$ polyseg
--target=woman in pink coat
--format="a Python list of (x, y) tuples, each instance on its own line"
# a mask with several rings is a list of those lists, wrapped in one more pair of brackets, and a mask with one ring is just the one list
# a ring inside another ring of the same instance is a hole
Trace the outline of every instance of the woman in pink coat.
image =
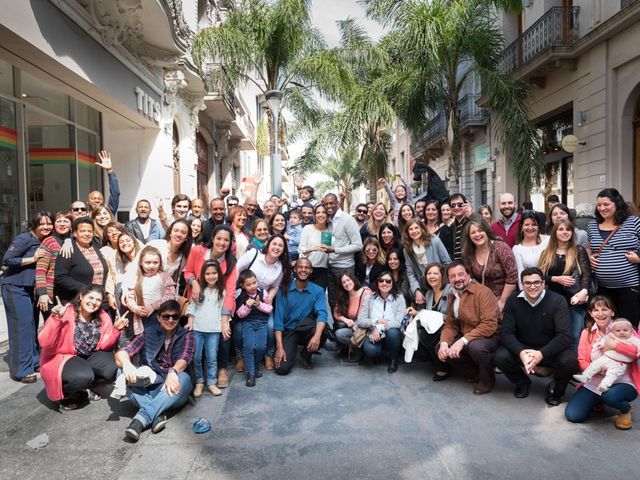
[(115, 379), (117, 370), (114, 357), (113, 348), (117, 342), (121, 331), (129, 321), (124, 317), (118, 318), (114, 324), (107, 313), (100, 308), (105, 293), (101, 286), (92, 285), (85, 288), (73, 302), (65, 307), (58, 303), (38, 337), (41, 348), (41, 375), (44, 382), (47, 395), (51, 401), (60, 401), (60, 410), (74, 410), (85, 404), (89, 398), (100, 399), (89, 390), (94, 384), (110, 383)]

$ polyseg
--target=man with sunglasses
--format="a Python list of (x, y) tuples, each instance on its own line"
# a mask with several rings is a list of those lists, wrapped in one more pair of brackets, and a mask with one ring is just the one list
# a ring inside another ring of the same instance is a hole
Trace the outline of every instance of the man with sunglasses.
[(366, 224), (366, 220), (368, 215), (368, 209), (366, 205), (367, 204), (361, 203), (355, 207), (355, 212), (354, 217), (358, 226), (360, 229), (365, 222)]
[(453, 224), (451, 226), (453, 243), (451, 250), (453, 253), (453, 260), (458, 261), (462, 260), (461, 243), (462, 230), (472, 213), (472, 207), (463, 194), (459, 193), (454, 193), (450, 198), (450, 204), (454, 220)]
[[(125, 432), (126, 436), (135, 441), (139, 439), (141, 432), (150, 425), (152, 433), (158, 433), (164, 429), (168, 421), (164, 411), (175, 409), (185, 404), (192, 389), (192, 382), (187, 370), (194, 357), (195, 342), (194, 333), (179, 325), (180, 305), (176, 300), (169, 300), (162, 303), (158, 309), (158, 324), (145, 326), (144, 332), (136, 337), (128, 344), (116, 353), (116, 364), (122, 368), (128, 383), (127, 395), (131, 402), (140, 408)], [(139, 352), (141, 365), (150, 367), (156, 375), (154, 379), (137, 377), (137, 372), (130, 359)]]
[(542, 372), (541, 366), (553, 369), (554, 379), (547, 386), (545, 401), (548, 405), (555, 406), (560, 404), (570, 379), (579, 369), (576, 353), (571, 348), (571, 317), (569, 307), (564, 297), (551, 291), (546, 291), (543, 272), (537, 266), (523, 269), (521, 276), (524, 291), (512, 294), (508, 299), (503, 312), (501, 336), (501, 346), (496, 350), (495, 359), (496, 365), (515, 386), (514, 396), (520, 399), (528, 397), (531, 384), (528, 374)]
[(79, 218), (86, 217), (90, 216), (89, 210), (84, 202), (80, 201), (76, 201), (71, 204), (70, 208), (70, 212), (72, 217), (74, 221)]

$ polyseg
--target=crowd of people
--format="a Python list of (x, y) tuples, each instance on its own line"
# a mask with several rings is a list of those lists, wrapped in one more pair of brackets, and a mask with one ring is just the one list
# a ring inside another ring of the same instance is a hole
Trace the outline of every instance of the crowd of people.
[[(313, 369), (313, 355), (322, 346), (363, 365), (374, 365), (385, 359), (389, 375), (397, 371), (404, 351), (405, 362), (419, 349), (432, 362), (434, 383), (458, 374), (472, 383), (475, 396), (490, 393), (500, 373), (513, 384), (515, 398), (528, 397), (532, 375), (552, 377), (544, 393), (547, 405), (560, 405), (569, 386), (577, 387), (565, 409), (568, 421), (584, 422), (592, 411), (607, 406), (617, 410), (616, 428), (632, 428), (631, 405), (640, 387), (638, 322), (640, 318), (640, 219), (615, 188), (608, 188), (598, 193), (592, 219), (578, 228), (573, 211), (550, 196), (546, 215), (526, 204), (519, 209), (513, 194), (500, 194), (497, 218), (488, 204), (474, 209), (464, 195), (453, 192), (445, 203), (428, 197), (414, 201), (411, 185), (403, 179), (393, 191), (385, 179), (380, 179), (390, 201), (356, 205), (353, 215), (341, 208), (344, 198), (331, 192), (316, 200), (313, 189), (296, 179), (297, 201), (273, 197), (259, 206), (256, 197), (240, 199), (225, 189), (207, 205), (180, 193), (173, 198), (169, 213), (157, 202), (157, 220), (151, 217), (153, 204), (144, 198), (136, 201), (136, 217), (123, 225), (115, 221), (117, 179), (108, 167), (112, 195), (107, 204), (100, 192), (90, 192), (87, 202), (73, 201), (68, 211), (36, 213), (27, 232), (17, 235), (3, 257), (2, 294), (9, 330), (9, 368), (14, 381), (36, 383), (40, 372), (48, 397), (64, 411), (77, 409), (108, 394), (116, 398), (125, 396), (140, 409), (124, 432), (135, 441), (146, 427), (158, 434), (167, 424), (166, 412), (208, 392), (218, 397), (229, 384), (229, 367), (246, 374), (245, 386), (254, 387), (267, 369), (284, 376), (294, 367), (299, 350), (303, 369)], [(111, 165), (108, 152), (101, 152), (102, 165)]]

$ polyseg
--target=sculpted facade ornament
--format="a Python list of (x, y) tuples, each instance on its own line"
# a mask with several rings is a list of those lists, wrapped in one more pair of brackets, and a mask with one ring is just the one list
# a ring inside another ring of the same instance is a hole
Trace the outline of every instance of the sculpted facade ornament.
[(184, 19), (183, 8), (183, 4), (182, 0), (164, 0), (168, 6), (171, 20), (173, 25), (173, 30), (185, 48), (190, 44), (194, 34)]
[(79, 4), (88, 12), (106, 47), (122, 45), (132, 52), (137, 52), (137, 46), (143, 42), (142, 0), (93, 0), (79, 0)]
[(187, 87), (187, 83), (185, 80), (184, 73), (179, 70), (170, 70), (165, 72), (164, 79), (165, 92), (164, 95), (164, 101), (166, 105), (170, 105), (175, 102), (176, 97), (179, 91)]
[(192, 127), (195, 129), (199, 126), (199, 112), (205, 110), (206, 106), (204, 102), (204, 96), (197, 94), (193, 95), (185, 95), (185, 104), (188, 109), (190, 113), (189, 117), (189, 121)]

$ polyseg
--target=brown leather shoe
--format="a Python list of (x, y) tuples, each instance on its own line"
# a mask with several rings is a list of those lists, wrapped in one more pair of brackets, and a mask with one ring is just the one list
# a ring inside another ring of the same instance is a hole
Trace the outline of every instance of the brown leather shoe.
[(265, 369), (270, 370), (274, 370), (275, 367), (273, 358), (268, 356), (265, 356), (264, 361), (265, 365)]
[(226, 368), (221, 368), (223, 369), (219, 369), (218, 374), (217, 384), (218, 388), (226, 388), (229, 386), (229, 382), (228, 371)]
[(615, 421), (615, 428), (622, 430), (627, 430), (631, 429), (633, 425), (631, 413), (630, 409), (627, 413), (620, 413), (617, 417)]
[(241, 358), (239, 358), (236, 363), (235, 367), (235, 371), (240, 373), (245, 371), (245, 364), (243, 359)]
[(204, 384), (202, 384), (198, 383), (200, 384), (196, 384), (194, 389), (193, 394), (195, 398), (199, 398), (202, 394), (204, 389)]
[(481, 383), (478, 383), (474, 389), (473, 392), (474, 395), (483, 395), (488, 393), (492, 391), (493, 386), (491, 385), (485, 385)]

